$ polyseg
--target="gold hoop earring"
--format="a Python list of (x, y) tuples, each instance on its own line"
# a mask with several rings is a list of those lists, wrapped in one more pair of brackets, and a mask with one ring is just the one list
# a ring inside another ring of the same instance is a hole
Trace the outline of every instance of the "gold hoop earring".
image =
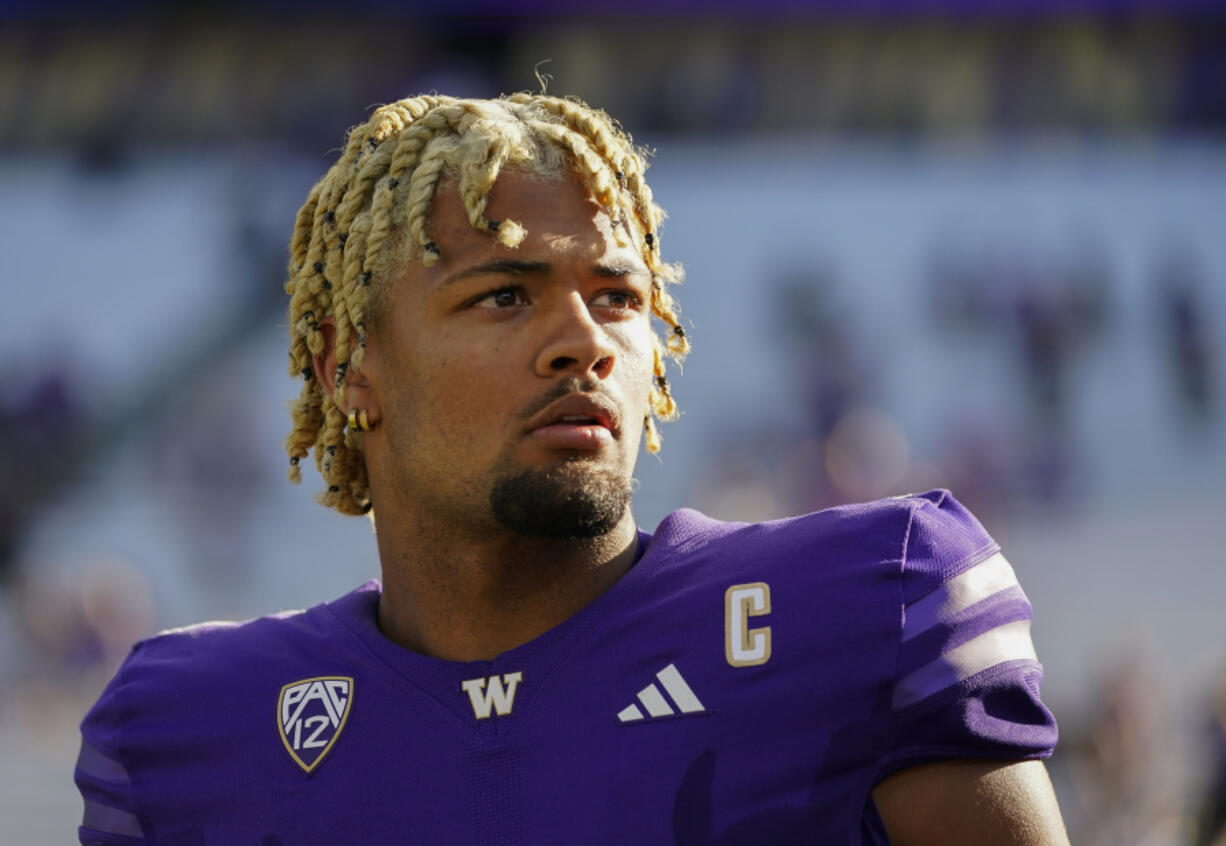
[(348, 426), (351, 431), (359, 431), (366, 432), (370, 431), (374, 428), (369, 419), (368, 410), (364, 408), (350, 410), (348, 416)]

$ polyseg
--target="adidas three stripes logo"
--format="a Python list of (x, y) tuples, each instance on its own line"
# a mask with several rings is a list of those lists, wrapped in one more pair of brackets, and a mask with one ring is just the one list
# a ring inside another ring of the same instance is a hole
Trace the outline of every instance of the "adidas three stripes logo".
[(659, 685), (652, 683), (637, 693), (637, 703), (631, 704), (618, 713), (617, 718), (622, 724), (645, 720), (644, 709), (647, 717), (654, 718), (673, 716), (678, 710), (684, 714), (705, 712), (705, 708), (681, 675), (674, 663), (670, 664), (655, 675)]

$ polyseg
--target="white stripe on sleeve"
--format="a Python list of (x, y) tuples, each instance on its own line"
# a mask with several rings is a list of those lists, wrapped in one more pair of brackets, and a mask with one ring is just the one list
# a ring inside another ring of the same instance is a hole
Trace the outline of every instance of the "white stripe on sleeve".
[(994, 628), (950, 650), (937, 659), (917, 669), (895, 684), (892, 707), (896, 710), (919, 701), (978, 673), (1007, 661), (1021, 659), (1038, 660), (1030, 635), (1030, 620), (1020, 620)]
[(1018, 585), (1016, 576), (1011, 566), (1002, 554), (997, 553), (942, 585), (939, 589), (906, 607), (902, 638), (905, 642), (938, 624), (947, 621), (960, 612), (980, 601), (998, 592)]

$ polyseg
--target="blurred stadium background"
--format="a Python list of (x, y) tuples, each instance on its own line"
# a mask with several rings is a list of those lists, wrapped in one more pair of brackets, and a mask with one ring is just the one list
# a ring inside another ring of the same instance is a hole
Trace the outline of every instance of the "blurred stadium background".
[(1226, 400), (1226, 11), (1221, 3), (1168, 0), (852, 2), (630, 2), (579, 16), (571, 3), (476, 3), (442, 18), (426, 3), (333, 4), (271, 0), (231, 3), (26, 2), (0, 6), (0, 431), (0, 841), (27, 844), (71, 842), (81, 808), (71, 782), (78, 720), (135, 637), (201, 619), (250, 615), (328, 600), (378, 572), (369, 525), (311, 504), (318, 477), (290, 487), (281, 446), (295, 385), (285, 372), (283, 268), (292, 215), (353, 124), (375, 104), (426, 90), (476, 97), (540, 86), (606, 107), (656, 154), (651, 183), (669, 215), (663, 253), (689, 269), (681, 300), (696, 350), (674, 387), (685, 416), (665, 428), (662, 458), (641, 460), (636, 515), (649, 528), (671, 509), (690, 504), (722, 518), (759, 519), (932, 486), (950, 486), (1003, 542), (1037, 609), (1036, 642), (1047, 669), (1045, 695), (1062, 723), (1062, 748), (1051, 766), (1075, 843), (1206, 844), (1226, 810)]

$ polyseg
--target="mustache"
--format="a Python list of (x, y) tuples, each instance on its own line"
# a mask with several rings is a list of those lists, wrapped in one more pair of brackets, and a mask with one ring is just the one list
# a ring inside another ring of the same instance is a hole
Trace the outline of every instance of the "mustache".
[(603, 397), (616, 408), (620, 408), (620, 404), (612, 394), (596, 381), (572, 376), (564, 379), (557, 383), (544, 394), (531, 402), (520, 414), (522, 420), (528, 421), (557, 400), (575, 393), (580, 393), (588, 395), (598, 395)]

